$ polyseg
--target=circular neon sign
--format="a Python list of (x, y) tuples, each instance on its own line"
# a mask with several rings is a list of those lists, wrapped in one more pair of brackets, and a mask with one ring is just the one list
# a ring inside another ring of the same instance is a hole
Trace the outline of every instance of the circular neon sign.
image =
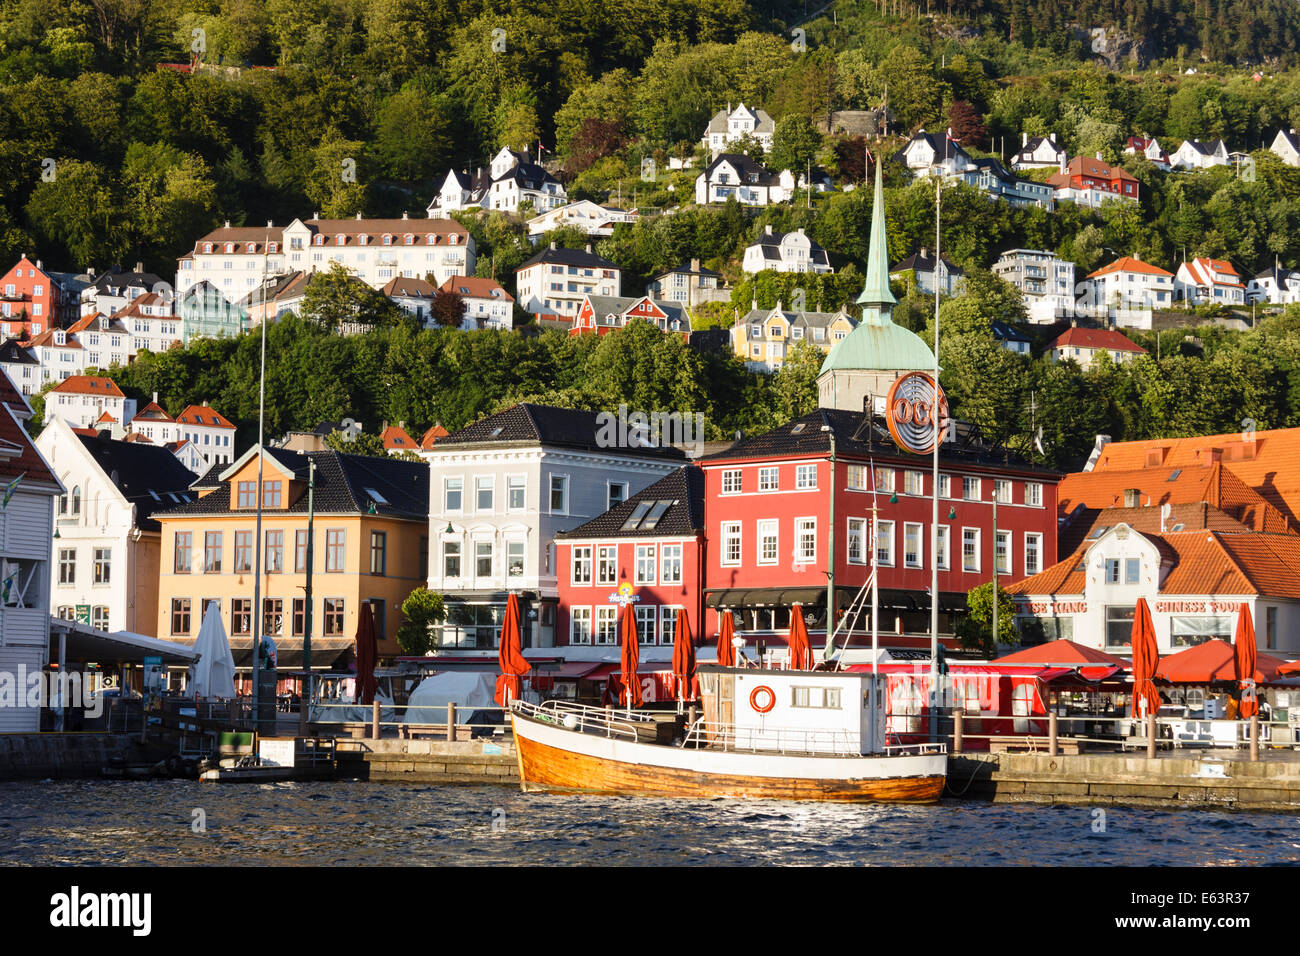
[(939, 421), (941, 425), (939, 440), (942, 441), (947, 430), (948, 408), (945, 396), (931, 375), (921, 372), (910, 372), (898, 378), (891, 387), (886, 400), (886, 418), (891, 435), (900, 449), (919, 455), (930, 453), (934, 449), (936, 393)]

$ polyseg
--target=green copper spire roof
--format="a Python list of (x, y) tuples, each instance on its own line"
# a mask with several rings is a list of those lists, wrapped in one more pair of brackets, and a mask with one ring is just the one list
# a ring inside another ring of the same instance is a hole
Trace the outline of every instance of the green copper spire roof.
[(890, 321), (887, 311), (880, 306), (896, 304), (897, 301), (890, 290), (888, 272), (889, 268), (886, 235), (886, 223), (883, 194), (882, 165), (878, 158), (876, 165), (868, 263), (864, 288), (856, 300), (859, 305), (878, 307), (874, 309), (864, 309), (863, 322)]

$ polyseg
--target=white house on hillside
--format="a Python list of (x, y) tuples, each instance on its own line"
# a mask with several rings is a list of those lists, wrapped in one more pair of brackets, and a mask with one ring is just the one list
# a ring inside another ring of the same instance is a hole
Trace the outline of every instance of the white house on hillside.
[(1296, 130), (1292, 128), (1288, 130), (1279, 130), (1269, 148), (1274, 153), (1286, 163), (1291, 166), (1300, 166), (1300, 137), (1297, 137)]
[(822, 274), (832, 272), (825, 249), (806, 236), (803, 227), (789, 233), (774, 233), (770, 224), (757, 241), (746, 248), (742, 264), (743, 270), (748, 273), (755, 273), (766, 270), (791, 273), (813, 273)]
[(593, 253), (590, 244), (583, 250), (558, 247), (554, 243), (521, 265), (516, 271), (517, 299), (524, 310), (532, 314), (573, 318), (586, 295), (617, 296), (621, 294), (621, 269), (616, 264)]
[(747, 108), (742, 102), (733, 109), (730, 105), (713, 116), (706, 129), (702, 142), (706, 150), (713, 156), (725, 151), (731, 143), (747, 135), (760, 143), (765, 151), (771, 149), (775, 126), (771, 117), (764, 110)]
[(136, 400), (127, 397), (112, 379), (99, 376), (73, 375), (62, 381), (46, 394), (43, 425), (48, 425), (56, 418), (62, 419), (75, 428), (90, 428), (101, 422), (103, 416), (108, 415), (116, 424), (123, 425), (135, 416)]
[(564, 227), (577, 227), (589, 236), (607, 238), (611, 236), (615, 225), (621, 223), (635, 223), (640, 216), (634, 211), (629, 212), (612, 207), (600, 205), (589, 200), (578, 200), (552, 209), (530, 219), (527, 224), (530, 239), (536, 241), (547, 232)]
[(1278, 265), (1255, 275), (1247, 285), (1246, 298), (1247, 302), (1266, 302), (1276, 304), (1288, 304), (1300, 302), (1300, 272), (1283, 268)]
[(951, 136), (951, 129), (942, 135), (928, 133), (922, 128), (910, 138), (899, 151), (892, 155), (892, 159), (905, 165), (916, 174), (926, 176), (939, 175), (947, 177), (957, 176), (974, 167), (974, 161)]
[(1187, 169), (1203, 169), (1218, 165), (1229, 165), (1229, 154), (1223, 139), (1205, 142), (1193, 139), (1184, 141), (1171, 157), (1171, 164), (1174, 168)]
[(788, 201), (793, 192), (793, 178), (783, 185), (781, 175), (773, 172), (742, 154), (727, 154), (718, 155), (697, 178), (695, 184), (696, 204), (724, 203), (733, 196), (741, 205), (761, 206)]
[(1028, 249), (1014, 249), (1003, 253), (991, 271), (1014, 286), (1020, 291), (1032, 322), (1049, 324), (1073, 314), (1075, 302), (1075, 263), (1059, 258), (1054, 252)]
[(515, 212), (528, 202), (536, 212), (545, 212), (559, 207), (567, 203), (567, 194), (563, 186), (541, 165), (532, 161), (529, 153), (502, 148), (493, 159), (487, 171), (480, 169), (473, 174), (451, 170), (425, 211), (432, 218), (467, 209), (483, 209)]
[(1041, 168), (1050, 168), (1057, 169), (1069, 160), (1065, 149), (1057, 144), (1054, 132), (1045, 137), (1029, 137), (1027, 133), (1022, 133), (1022, 148), (1011, 160), (1011, 169), (1018, 170)]
[(1201, 304), (1239, 305), (1245, 302), (1245, 287), (1240, 276), (1228, 261), (1201, 257), (1180, 265), (1175, 277), (1175, 296), (1188, 303)]
[(1118, 325), (1146, 329), (1152, 328), (1154, 310), (1168, 308), (1173, 304), (1175, 275), (1134, 257), (1126, 256), (1096, 270), (1087, 277), (1084, 295), (1076, 304), (1081, 312), (1111, 321)]

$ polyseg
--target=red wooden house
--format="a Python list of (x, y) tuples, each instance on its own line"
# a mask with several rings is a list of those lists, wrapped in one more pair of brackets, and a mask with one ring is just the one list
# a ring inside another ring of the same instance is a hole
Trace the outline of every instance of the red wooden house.
[(65, 293), (54, 276), (43, 269), (43, 264), (25, 256), (0, 279), (0, 339), (11, 338), (26, 340), (48, 329), (59, 327), (66, 311), (68, 316), (75, 318), (78, 312), (78, 302), (65, 303)]
[(656, 326), (662, 331), (680, 334), (684, 341), (689, 340), (691, 322), (683, 303), (652, 299), (646, 296), (638, 297), (619, 297), (587, 295), (580, 306), (569, 331), (570, 335), (596, 334), (603, 335), (622, 327), (634, 319), (642, 319)]

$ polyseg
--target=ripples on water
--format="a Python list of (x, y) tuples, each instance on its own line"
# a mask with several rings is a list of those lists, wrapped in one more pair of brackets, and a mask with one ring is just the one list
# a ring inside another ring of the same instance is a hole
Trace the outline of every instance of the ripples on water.
[[(952, 801), (929, 807), (817, 804), (723, 800), (695, 801), (524, 794), (505, 787), (445, 787), (337, 782), (221, 786), (187, 781), (51, 781), (0, 784), (0, 863), (56, 865), (123, 864), (163, 865), (656, 864), (933, 865), (1171, 865), (1300, 863), (1300, 818), (1281, 814), (1105, 809), (1105, 832), (1094, 832), (1095, 811), (1085, 807), (1027, 807)], [(205, 811), (206, 834), (191, 832), (194, 809)]]

